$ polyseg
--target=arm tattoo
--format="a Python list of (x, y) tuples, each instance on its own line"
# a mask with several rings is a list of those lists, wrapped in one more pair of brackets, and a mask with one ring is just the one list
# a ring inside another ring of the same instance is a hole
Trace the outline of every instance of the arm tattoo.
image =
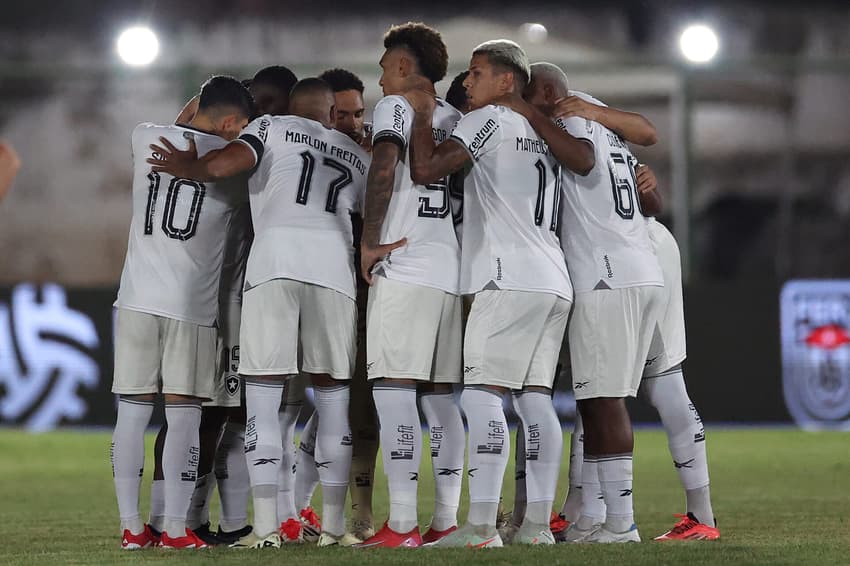
[(367, 187), (364, 210), (362, 242), (371, 247), (379, 245), (380, 234), (392, 195), (394, 186), (395, 168), (398, 158), (398, 147), (389, 142), (380, 143), (374, 148), (372, 162), (368, 172)]

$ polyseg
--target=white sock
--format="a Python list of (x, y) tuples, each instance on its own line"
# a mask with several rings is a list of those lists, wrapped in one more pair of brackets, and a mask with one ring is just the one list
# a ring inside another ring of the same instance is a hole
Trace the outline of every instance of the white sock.
[(301, 408), (301, 404), (296, 405), (283, 405), (278, 415), (282, 441), (282, 456), (279, 477), (277, 499), (278, 518), (282, 523), (289, 519), (299, 517), (295, 508), (295, 498), (294, 494), (296, 451), (294, 443), (295, 428)]
[[(524, 424), (521, 419), (517, 427), (515, 444), (516, 448), (515, 459), (515, 490), (514, 507), (511, 514), (511, 521), (515, 526), (520, 526), (525, 518), (528, 502), (527, 498), (526, 483), (527, 476), (526, 461), (525, 440), (527, 432)], [(514, 406), (516, 414), (519, 416), (520, 411)]]
[(464, 427), (460, 409), (455, 401), (453, 393), (428, 393), (420, 397), (420, 404), (429, 426), (431, 458), (435, 484), (435, 505), (431, 526), (434, 530), (443, 531), (457, 524), (457, 515), (462, 485), (466, 433)]
[(576, 412), (574, 427), (570, 441), (569, 480), (569, 488), (561, 512), (565, 519), (571, 523), (577, 521), (581, 513), (582, 503), (582, 465), (584, 454), (583, 425), (579, 413)]
[(200, 449), (199, 442), (199, 430), (201, 418), (201, 406), (193, 404), (174, 404), (166, 403), (165, 414), (168, 428), (163, 451), (163, 467), (165, 486), (165, 519), (164, 532), (174, 538), (185, 536), (187, 514), (196, 483)]
[(634, 523), (632, 490), (633, 486), (632, 465), (633, 467), (632, 453), (624, 454), (598, 456), (598, 470), (601, 488), (607, 508), (605, 527), (608, 531), (620, 533), (628, 531)]
[(495, 527), (499, 500), (510, 449), (507, 424), (502, 406), (502, 396), (490, 390), (474, 388), (465, 388), (461, 396), (461, 406), (465, 415), (469, 430), (468, 441), (468, 451), (470, 508), (468, 522), (474, 525)]
[(154, 479), (151, 484), (150, 501), (150, 512), (148, 522), (152, 528), (161, 533), (164, 528), (165, 498), (165, 484), (164, 480), (158, 480)]
[(215, 485), (215, 475), (211, 472), (198, 478), (191, 497), (189, 509), (186, 522), (187, 527), (194, 530), (203, 525), (210, 523), (209, 512), (209, 504)]
[(217, 449), (215, 464), (215, 472), (221, 504), (219, 527), (223, 532), (232, 532), (244, 528), (248, 523), (248, 499), (250, 495), (250, 481), (244, 449), (245, 425), (241, 423), (227, 422)]
[(585, 453), (583, 459), (581, 470), (582, 496), (582, 501), (580, 517), (577, 521), (577, 526), (582, 529), (589, 529), (592, 525), (599, 524), (604, 522), (607, 514), (606, 507), (600, 484), (597, 458)]
[(339, 536), (345, 534), (345, 503), (348, 486), (352, 451), (351, 433), (348, 419), (350, 392), (347, 383), (330, 387), (314, 387), (314, 399), (319, 418), (316, 440), (315, 457), (323, 492), (322, 530), (334, 536)]
[(112, 468), (122, 530), (129, 529), (132, 534), (140, 534), (144, 529), (139, 510), (139, 493), (144, 464), (144, 435), (153, 411), (153, 401), (136, 401), (120, 397), (116, 424), (112, 438), (111, 449)]
[(714, 517), (710, 499), (709, 478), (704, 430), (701, 419), (687, 393), (681, 367), (677, 367), (658, 377), (643, 379), (641, 393), (658, 411), (668, 439), (668, 444), (680, 481), (686, 492), (687, 508), (700, 522), (714, 526)]
[(312, 497), (319, 482), (319, 476), (315, 461), (315, 448), (319, 419), (318, 414), (314, 411), (304, 427), (301, 434), (296, 459), (295, 502), (299, 511), (310, 506)]
[(254, 531), (258, 536), (263, 537), (278, 530), (279, 526), (277, 515), (277, 494), (280, 462), (282, 457), (282, 445), (278, 415), (284, 385), (279, 382), (245, 380), (247, 422), (245, 436), (245, 455), (251, 483), (254, 506)]
[(394, 532), (407, 533), (417, 526), (417, 490), (422, 448), (422, 434), (417, 403), (416, 385), (391, 384), (384, 380), (373, 386), (373, 394), (380, 424), (380, 442), (384, 465), (384, 469), (388, 482), (390, 505), (388, 525)]
[(525, 515), (527, 520), (535, 524), (549, 524), (552, 506), (555, 496), (563, 449), (563, 434), (550, 394), (536, 391), (527, 391), (514, 395), (514, 403), (525, 426), (525, 437), (526, 497), (529, 505)]

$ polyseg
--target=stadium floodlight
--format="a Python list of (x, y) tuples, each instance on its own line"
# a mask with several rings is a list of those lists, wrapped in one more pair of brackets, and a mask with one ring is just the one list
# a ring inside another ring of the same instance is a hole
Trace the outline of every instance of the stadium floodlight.
[(712, 60), (717, 54), (719, 47), (719, 43), (718, 36), (712, 28), (706, 25), (700, 24), (695, 24), (687, 27), (682, 33), (679, 40), (680, 49), (685, 58), (693, 63), (706, 63)]
[(531, 43), (535, 43), (536, 44), (544, 42), (548, 36), (548, 30), (543, 24), (537, 23), (526, 23), (521, 26), (520, 30), (524, 38)]
[(118, 37), (116, 45), (118, 54), (124, 63), (131, 66), (143, 66), (148, 65), (155, 60), (159, 52), (159, 42), (155, 33), (150, 28), (143, 26), (136, 26), (125, 29)]

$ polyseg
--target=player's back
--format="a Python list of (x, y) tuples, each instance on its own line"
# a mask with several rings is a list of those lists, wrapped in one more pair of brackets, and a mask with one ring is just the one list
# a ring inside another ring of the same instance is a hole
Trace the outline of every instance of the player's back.
[(262, 116), (247, 126), (240, 139), (250, 136), (262, 144), (256, 169), (249, 180), (249, 194), (255, 237), (249, 257), (246, 278), (246, 288), (276, 278), (288, 278), (331, 288), (353, 297), (355, 290), (351, 213), (361, 210), (369, 161), (369, 155), (347, 136), (310, 119), (294, 116)]
[[(415, 184), (411, 178), (409, 148), (414, 116), (414, 110), (403, 96), (391, 95), (380, 100), (374, 111), (374, 142), (389, 141), (399, 144), (400, 158), (395, 170), (393, 193), (382, 230), (380, 242), (389, 243), (407, 237), (407, 244), (391, 253), (390, 257), (376, 266), (375, 272), (400, 281), (437, 288), (453, 294), (458, 292), (460, 254), (458, 240), (454, 228), (450, 190), (451, 180), (447, 178), (428, 185)], [(441, 143), (449, 137), (461, 115), (456, 109), (441, 99), (437, 99), (432, 122), (432, 132), (436, 143)]]
[(176, 178), (166, 173), (153, 172), (146, 159), (151, 156), (150, 144), (159, 143), (159, 138), (164, 137), (180, 150), (188, 148), (188, 138), (194, 139), (200, 157), (227, 144), (225, 139), (189, 127), (173, 125), (161, 126), (147, 123), (138, 125), (132, 135), (134, 169), (132, 195), (133, 211), (127, 251), (116, 306), (209, 326), (213, 325), (217, 317), (219, 288), (225, 241), (224, 231), (230, 220), (240, 189), (244, 192), (244, 176), (213, 183)]
[(453, 135), (466, 147), (476, 161), (470, 173), (471, 181), (464, 193), (464, 221), (462, 251), (461, 293), (474, 293), (491, 284), (501, 289), (547, 292), (572, 300), (572, 288), (558, 237), (560, 190), (560, 166), (549, 151), (548, 147), (523, 116), (505, 107), (490, 105), (465, 115)]
[[(561, 241), (576, 291), (582, 292), (598, 288), (620, 288), (644, 285), (662, 285), (663, 280), (640, 206), (634, 169), (637, 162), (625, 141), (617, 134), (598, 123), (578, 118), (558, 121), (559, 125), (576, 137), (586, 139), (593, 144), (596, 164), (587, 176), (581, 176), (564, 169), (564, 197)], [(582, 93), (570, 92), (595, 103), (600, 102)]]

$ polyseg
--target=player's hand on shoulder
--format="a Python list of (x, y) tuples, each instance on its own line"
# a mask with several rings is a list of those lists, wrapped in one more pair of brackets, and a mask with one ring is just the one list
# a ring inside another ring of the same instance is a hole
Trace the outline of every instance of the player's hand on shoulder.
[(152, 151), (152, 156), (145, 161), (153, 166), (152, 170), (156, 172), (166, 172), (176, 177), (191, 178), (191, 172), (190, 165), (197, 161), (197, 151), (195, 143), (193, 139), (189, 138), (189, 146), (187, 150), (179, 150), (168, 140), (161, 136), (159, 139), (161, 145), (153, 144), (149, 146)]
[(563, 118), (578, 117), (593, 121), (597, 121), (599, 107), (575, 95), (571, 95), (557, 100), (555, 104), (554, 118)]
[(391, 253), (394, 250), (407, 244), (406, 237), (395, 242), (388, 244), (379, 244), (374, 246), (370, 245), (365, 242), (361, 242), (361, 273), (365, 281), (370, 285), (374, 282), (371, 271), (375, 264)]

